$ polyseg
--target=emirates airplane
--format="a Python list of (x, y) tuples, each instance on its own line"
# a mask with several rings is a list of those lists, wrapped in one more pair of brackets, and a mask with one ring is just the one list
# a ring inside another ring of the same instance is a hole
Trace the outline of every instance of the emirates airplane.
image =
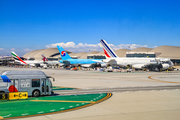
[(118, 57), (116, 54), (110, 47), (105, 40), (101, 39), (100, 41), (103, 47), (104, 53), (106, 55), (106, 59), (105, 59), (101, 61), (107, 63), (105, 64), (110, 64), (112, 66), (117, 65), (123, 67), (131, 66), (136, 69), (140, 69), (147, 68), (150, 70), (156, 70), (156, 71), (161, 69), (163, 70), (168, 69), (168, 68), (173, 66), (174, 65), (170, 59), (168, 58), (136, 58)]
[(12, 51), (11, 53), (15, 61), (18, 62), (23, 65), (29, 65), (35, 67), (47, 67), (45, 63), (44, 65), (44, 61), (40, 60), (42, 61), (38, 61), (26, 60), (22, 60), (16, 53)]

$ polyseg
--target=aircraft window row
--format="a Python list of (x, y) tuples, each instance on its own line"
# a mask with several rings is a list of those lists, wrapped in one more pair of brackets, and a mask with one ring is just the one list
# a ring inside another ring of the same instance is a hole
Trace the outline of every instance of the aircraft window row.
[(87, 56), (87, 59), (106, 59), (105, 56)]
[(154, 54), (126, 54), (126, 57), (150, 57), (155, 58), (157, 56)]

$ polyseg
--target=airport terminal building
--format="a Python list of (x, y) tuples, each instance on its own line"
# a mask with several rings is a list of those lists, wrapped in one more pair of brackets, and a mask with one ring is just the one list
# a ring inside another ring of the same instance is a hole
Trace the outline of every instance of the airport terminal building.
[[(128, 49), (120, 49), (115, 51), (116, 54), (120, 57), (149, 57), (166, 58), (170, 58), (172, 62), (173, 62), (175, 66), (180, 66), (180, 47), (174, 46), (160, 46), (153, 49), (151, 48), (146, 48), (142, 47), (133, 49), (132, 50)], [(60, 54), (57, 48), (47, 48), (49, 49), (44, 49), (36, 50), (26, 53), (23, 57), (28, 59), (41, 60), (42, 60), (41, 54), (43, 54), (50, 60), (57, 60), (61, 59), (60, 56)], [(67, 51), (70, 56), (75, 59), (105, 59), (104, 51), (98, 52), (100, 51), (82, 52), (78, 53), (74, 53), (69, 51)]]

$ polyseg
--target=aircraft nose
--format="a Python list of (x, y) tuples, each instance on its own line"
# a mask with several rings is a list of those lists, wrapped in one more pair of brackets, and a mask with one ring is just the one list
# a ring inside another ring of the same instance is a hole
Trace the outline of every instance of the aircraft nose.
[(171, 66), (174, 66), (174, 64), (171, 60)]

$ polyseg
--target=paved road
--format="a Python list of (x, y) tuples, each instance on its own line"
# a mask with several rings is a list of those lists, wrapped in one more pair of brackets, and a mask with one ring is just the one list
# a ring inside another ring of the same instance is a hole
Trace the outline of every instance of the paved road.
[(111, 88), (107, 88), (91, 89), (86, 89), (70, 90), (57, 90), (56, 89), (55, 94), (66, 95), (82, 94), (100, 93), (116, 92), (130, 92), (141, 91), (145, 91), (160, 90), (169, 90), (180, 89), (180, 85), (176, 85), (172, 86), (173, 85), (169, 86), (171, 85), (167, 86), (154, 86), (138, 87), (127, 87)]
[[(20, 120), (79, 120), (110, 120), (108, 119), (118, 120), (122, 119), (123, 120), (180, 120), (179, 114), (180, 112), (180, 91), (179, 87), (180, 83), (180, 73), (158, 72), (147, 72), (125, 73), (109, 73), (94, 71), (66, 71), (68, 70), (38, 69), (16, 68), (0, 67), (0, 72), (7, 70), (39, 70), (44, 71), (47, 75), (55, 78), (57, 80), (53, 84), (53, 86), (60, 86), (76, 88), (80, 88), (80, 90), (74, 91), (77, 95), (77, 91), (81, 91), (81, 89), (88, 91), (94, 89), (94, 93), (95, 92), (100, 89), (100, 92), (104, 92), (109, 91), (113, 92), (113, 96), (109, 99), (105, 101), (95, 105), (85, 108), (69, 112), (41, 116), (24, 118)], [(166, 86), (164, 88), (159, 86)], [(128, 90), (129, 92), (123, 92)], [(138, 91), (136, 92), (131, 92), (132, 91)], [(63, 93), (68, 94), (70, 93)]]

